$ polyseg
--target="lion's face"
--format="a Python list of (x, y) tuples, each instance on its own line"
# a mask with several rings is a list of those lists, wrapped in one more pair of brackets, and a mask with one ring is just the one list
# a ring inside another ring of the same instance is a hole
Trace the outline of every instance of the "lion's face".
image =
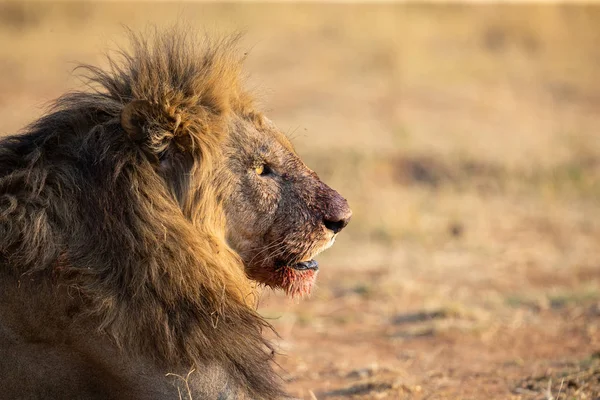
[(291, 296), (310, 292), (318, 270), (315, 256), (332, 245), (336, 236), (348, 223), (352, 213), (345, 199), (338, 193), (326, 185), (298, 157), (289, 141), (268, 120), (259, 126), (239, 119), (234, 125), (227, 144), (225, 170), (228, 181), (233, 183), (229, 198), (224, 200), (227, 223), (227, 238), (230, 245), (242, 258), (248, 276), (254, 280), (272, 287), (284, 289)]

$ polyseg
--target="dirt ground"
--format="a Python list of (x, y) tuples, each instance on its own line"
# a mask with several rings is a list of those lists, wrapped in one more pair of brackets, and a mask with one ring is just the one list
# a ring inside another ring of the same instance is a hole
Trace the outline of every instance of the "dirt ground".
[(291, 138), (308, 165), (349, 199), (355, 216), (334, 247), (321, 256), (318, 286), (309, 299), (291, 299), (265, 290), (259, 311), (276, 327), (279, 369), (291, 393), (303, 399), (600, 399), (600, 79), (600, 7), (556, 5), (446, 6), (350, 4), (237, 4), (0, 2), (0, 135), (13, 133), (42, 113), (49, 101), (68, 89), (82, 86), (72, 71), (77, 62), (105, 63), (102, 52), (123, 43), (123, 24), (139, 30), (150, 24), (161, 26), (177, 22), (214, 32), (246, 31), (242, 46), (247, 50), (248, 87), (254, 88), (266, 112)]

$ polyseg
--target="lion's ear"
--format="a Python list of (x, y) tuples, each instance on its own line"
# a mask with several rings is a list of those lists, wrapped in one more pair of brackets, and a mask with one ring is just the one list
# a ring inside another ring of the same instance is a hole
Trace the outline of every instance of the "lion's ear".
[(137, 142), (141, 142), (147, 140), (150, 133), (150, 128), (149, 123), (152, 119), (153, 109), (151, 103), (145, 100), (135, 100), (125, 105), (122, 111), (120, 120), (123, 128), (131, 139)]
[[(167, 113), (158, 106), (151, 103), (145, 100), (134, 100), (123, 107), (120, 119), (121, 125), (131, 140), (143, 146), (147, 152), (157, 155), (163, 153), (170, 144), (178, 131), (181, 123), (181, 116), (177, 114), (172, 115)], [(181, 137), (178, 141), (183, 142), (186, 137)]]

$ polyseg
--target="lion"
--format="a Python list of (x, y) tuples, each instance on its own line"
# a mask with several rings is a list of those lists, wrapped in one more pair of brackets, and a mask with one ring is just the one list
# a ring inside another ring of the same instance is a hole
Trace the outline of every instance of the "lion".
[(0, 389), (3, 397), (14, 399), (275, 399), (288, 397), (273, 364), (274, 349), (263, 333), (272, 327), (258, 314), (256, 293), (261, 285), (283, 290), (292, 297), (310, 293), (319, 268), (313, 257), (333, 244), (337, 234), (348, 224), (352, 213), (345, 198), (322, 182), (302, 161), (287, 138), (255, 106), (251, 94), (243, 89), (240, 76), (243, 57), (239, 55), (237, 37), (198, 40), (191, 34), (175, 29), (148, 35), (131, 34), (131, 50), (109, 58), (109, 68), (81, 66), (90, 83), (85, 89), (64, 94), (45, 115), (19, 133), (0, 140)]

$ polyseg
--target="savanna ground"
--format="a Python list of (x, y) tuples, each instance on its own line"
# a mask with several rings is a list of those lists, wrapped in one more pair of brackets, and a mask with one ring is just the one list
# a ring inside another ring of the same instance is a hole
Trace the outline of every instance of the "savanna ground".
[(352, 222), (333, 248), (320, 257), (319, 285), (310, 299), (295, 301), (264, 291), (260, 310), (278, 330), (279, 365), (292, 393), (303, 399), (597, 399), (600, 393), (600, 7), (556, 5), (469, 6), (269, 4), (81, 3), (0, 3), (0, 135), (14, 132), (40, 114), (47, 102), (69, 88), (82, 86), (71, 71), (76, 62), (106, 63), (100, 53), (123, 42), (123, 23), (135, 29), (179, 21), (211, 31), (246, 30), (243, 47), (251, 50), (247, 63), (250, 79), (270, 117), (288, 134), (307, 163), (348, 199), (355, 212)]

